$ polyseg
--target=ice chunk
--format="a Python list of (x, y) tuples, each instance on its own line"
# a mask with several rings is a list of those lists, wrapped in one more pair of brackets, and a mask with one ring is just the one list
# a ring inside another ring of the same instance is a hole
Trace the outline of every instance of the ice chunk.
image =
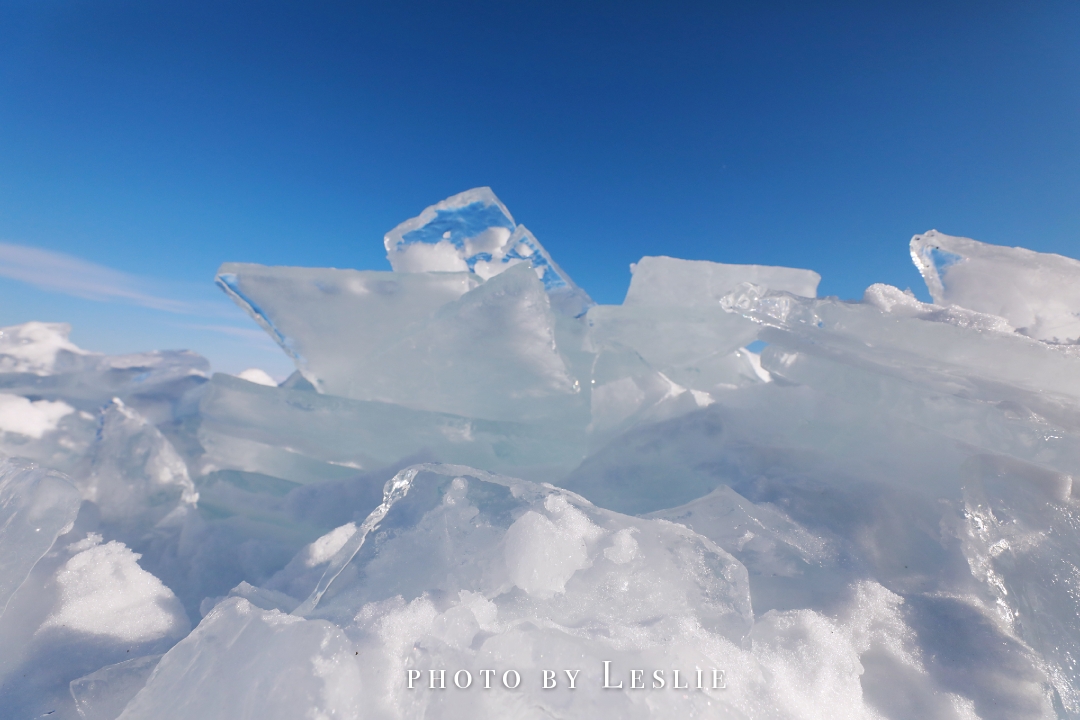
[[(176, 427), (191, 408), (188, 394), (207, 380), (209, 366), (205, 359), (188, 351), (169, 351), (110, 356), (84, 352), (66, 342), (67, 326), (56, 329), (37, 322), (5, 329), (2, 333), (18, 340), (15, 352), (22, 360), (16, 363), (0, 363), (0, 453), (27, 458), (72, 475), (83, 473), (87, 453), (94, 441), (97, 428), (95, 420), (101, 407), (117, 397), (153, 424)], [(42, 359), (36, 366), (21, 363), (27, 358)]]
[(405, 221), (386, 234), (385, 241), (388, 257), (395, 272), (460, 271), (472, 271), (478, 262), (485, 263), (505, 255), (504, 247), (517, 226), (509, 212), (489, 188), (484, 187), (460, 193), (427, 208), (417, 217)]
[(587, 294), (575, 285), (525, 226), (516, 224), (509, 212), (489, 188), (481, 187), (460, 193), (427, 208), (418, 216), (402, 223), (386, 234), (385, 243), (388, 259), (396, 272), (472, 272), (486, 280), (517, 264), (529, 262), (552, 298), (552, 305), (558, 311), (573, 317), (582, 314), (592, 303)]
[(307, 621), (273, 610), (263, 611), (242, 598), (232, 598), (218, 605), (193, 633), (178, 644), (161, 660), (150, 680), (120, 714), (118, 720), (189, 718), (245, 718), (288, 719), (308, 717), (361, 717), (363, 708), (369, 704), (357, 690), (365, 684), (350, 644), (341, 630), (326, 621)]
[(115, 720), (127, 704), (141, 689), (163, 656), (159, 654), (136, 658), (105, 667), (81, 678), (71, 681), (70, 690), (80, 717), (86, 720)]
[[(507, 596), (499, 602), (501, 616), (543, 617), (567, 626), (576, 625), (595, 599), (622, 580), (633, 578), (625, 602), (636, 609), (622, 614), (600, 610), (601, 623), (620, 627), (638, 622), (665, 603), (670, 617), (691, 616), (708, 629), (738, 641), (746, 632), (751, 618), (743, 567), (708, 541), (676, 525), (634, 519), (604, 510), (564, 491), (458, 466), (426, 465), (403, 470), (387, 487), (386, 500), (338, 551), (315, 591), (295, 613), (349, 619), (366, 603), (383, 601), (400, 594), (408, 601), (426, 594), (452, 598), (462, 591), (485, 593), (485, 597)], [(633, 527), (637, 551), (634, 563), (609, 563), (598, 560), (614, 532)], [(683, 564), (691, 557), (701, 557), (703, 565), (690, 567)], [(373, 531), (383, 538), (376, 544), (365, 542)]]
[[(224, 375), (215, 375), (200, 401), (201, 423), (197, 435), (206, 452), (203, 461), (207, 471), (228, 469), (261, 474), (303, 484), (326, 480), (347, 480), (362, 471), (373, 471), (419, 455), (440, 461), (469, 464), (530, 477), (561, 474), (578, 463), (585, 454), (584, 437), (578, 428), (554, 423), (536, 424), (483, 420), (448, 414), (413, 410), (386, 403), (361, 401), (297, 390), (262, 387)], [(381, 499), (382, 479), (375, 490), (369, 512)]]
[[(692, 374), (695, 368), (716, 358), (730, 355), (757, 339), (759, 328), (741, 317), (726, 313), (716, 304), (687, 307), (627, 306), (594, 306), (587, 314), (594, 349), (633, 350), (659, 372)], [(707, 391), (711, 387), (699, 387)]]
[(190, 630), (190, 623), (176, 597), (160, 581), (137, 564), (138, 555), (117, 541), (103, 543), (100, 533), (85, 533), (86, 518), (81, 514), (72, 531), (36, 564), (27, 580), (12, 597), (0, 624), (0, 707), (6, 717), (37, 717), (54, 712), (59, 717), (75, 717), (76, 708), (69, 683), (108, 665), (148, 655), (163, 653)]
[(49, 375), (70, 364), (80, 355), (88, 355), (87, 351), (80, 349), (68, 339), (72, 327), (65, 323), (28, 322), (24, 324), (0, 328), (0, 373), (27, 373), (42, 376)]
[[(250, 712), (277, 718), (301, 698), (321, 712), (352, 712), (364, 717), (407, 716), (452, 717), (522, 716), (521, 701), (549, 713), (586, 711), (596, 717), (633, 716), (634, 701), (626, 688), (605, 702), (598, 675), (604, 659), (617, 658), (616, 672), (627, 688), (629, 667), (660, 666), (670, 687), (675, 666), (693, 683), (696, 667), (723, 667), (749, 630), (751, 617), (742, 566), (708, 541), (675, 524), (618, 516), (560, 490), (460, 467), (420, 466), (401, 473), (388, 487), (385, 505), (354, 531), (339, 533), (345, 539), (312, 597), (290, 617), (256, 610), (239, 598), (220, 603), (192, 635), (169, 652), (145, 688), (120, 717), (185, 717), (194, 712), (228, 712), (241, 700)], [(406, 670), (444, 667), (469, 671), (477, 689), (435, 704), (406, 689)], [(480, 694), (480, 671), (488, 667), (514, 670), (523, 681), (518, 692)], [(565, 667), (580, 674), (579, 689), (569, 694), (561, 671), (559, 693), (540, 689), (541, 669)], [(712, 690), (687, 706), (701, 707), (724, 696)], [(282, 688), (271, 701), (263, 687)], [(289, 672), (289, 684), (268, 685)]]
[(635, 425), (665, 420), (710, 404), (714, 401), (708, 393), (687, 389), (649, 366), (636, 352), (624, 350), (603, 350), (594, 357), (592, 372), (591, 422), (588, 428), (591, 447), (598, 447), (616, 435)]
[(496, 276), (443, 308), (420, 328), (379, 352), (380, 365), (369, 381), (380, 386), (371, 399), (388, 401), (419, 409), (453, 413), (492, 420), (522, 420), (567, 412), (580, 405), (580, 385), (571, 375), (555, 344), (555, 322), (548, 299), (535, 275), (527, 267), (519, 266)]
[(264, 610), (278, 610), (282, 612), (290, 613), (299, 605), (300, 601), (282, 592), (264, 587), (256, 587), (246, 582), (241, 582), (238, 586), (232, 589), (226, 598), (220, 598), (214, 599), (208, 598), (203, 602), (205, 612), (201, 612), (204, 617), (223, 600), (239, 597), (246, 600), (255, 606)]
[(79, 509), (80, 499), (78, 492), (62, 475), (27, 464), (4, 459), (0, 464), (0, 615), (2, 615), (11, 597), (27, 577), (33, 567), (74, 521)]
[[(300, 609), (309, 619), (258, 609), (239, 597), (221, 602), (193, 634), (171, 650), (120, 720), (198, 715), (287, 717), (300, 707), (361, 717), (560, 717), (629, 718), (690, 716), (816, 717), (824, 707), (835, 717), (874, 717), (899, 695), (916, 698), (900, 717), (971, 717), (971, 702), (940, 685), (924, 666), (902, 597), (869, 580), (845, 590), (829, 616), (808, 609), (769, 613), (750, 628), (742, 568), (705, 539), (674, 523), (618, 516), (558, 490), (463, 468), (431, 466), (409, 469), (388, 485), (386, 505), (347, 537), (321, 586), (327, 594)], [(715, 690), (713, 669), (724, 672)]]
[(596, 306), (588, 311), (592, 340), (597, 348), (630, 348), (656, 369), (679, 383), (700, 391), (711, 391), (719, 385), (735, 385), (760, 381), (740, 349), (756, 340), (759, 328), (741, 317), (724, 312), (719, 301), (744, 283), (755, 283), (809, 297), (814, 297), (820, 276), (812, 271), (787, 268), (679, 260), (666, 257), (645, 257), (633, 266), (633, 277), (624, 303), (620, 306)]
[(758, 505), (750, 502), (727, 486), (720, 486), (710, 494), (679, 507), (653, 513), (648, 516), (679, 522), (709, 538), (759, 572), (789, 573), (789, 562), (774, 563), (785, 555), (787, 559), (797, 558), (808, 564), (819, 564), (834, 559), (835, 551), (827, 540), (809, 533), (770, 503)]
[(706, 305), (716, 305), (718, 301), (743, 283), (750, 283), (804, 297), (815, 297), (820, 275), (814, 271), (783, 267), (727, 264), (707, 261), (693, 261), (661, 256), (657, 257), (646, 256), (632, 266), (632, 279), (623, 306), (665, 306), (694, 307)]
[(302, 373), (321, 390), (349, 397), (358, 397), (349, 391), (355, 374), (354, 364), (377, 355), (381, 349), (399, 339), (411, 326), (429, 318), (440, 308), (480, 284), (479, 278), (468, 273), (420, 273), (412, 274), (315, 268), (269, 267), (249, 264), (225, 263), (218, 269), (217, 284), (241, 307), (247, 311), (296, 362)]
[(1074, 407), (1080, 393), (1080, 354), (1074, 346), (1048, 345), (1002, 330), (996, 318), (970, 310), (924, 305), (882, 285), (868, 289), (865, 303), (847, 303), (834, 300), (810, 300), (748, 288), (733, 294), (725, 301), (730, 308), (762, 322), (761, 338), (771, 344), (762, 354), (763, 365), (773, 376), (817, 387), (914, 422), (991, 452), (1004, 452), (1072, 474), (1080, 471), (1080, 444), (1070, 436), (1080, 428), (1080, 415)]
[(579, 388), (555, 346), (555, 320), (542, 285), (526, 266), (516, 267), (478, 286), (479, 278), (469, 273), (380, 273), (226, 265), (219, 270), (218, 282), (294, 356), (301, 371), (320, 391), (349, 398), (389, 402), (412, 408), (497, 420), (518, 420), (577, 407)]
[(175, 510), (178, 505), (194, 505), (199, 498), (184, 461), (162, 433), (134, 410), (116, 398), (101, 413), (98, 437), (91, 451), (89, 472), (76, 480), (84, 498), (98, 504), (104, 521), (122, 525), (134, 525), (144, 531)]
[(913, 237), (910, 244), (912, 259), (922, 274), (933, 299), (938, 305), (955, 305), (1004, 318), (1020, 333), (1043, 341), (1067, 343), (1080, 342), (1080, 261), (1054, 254), (1035, 252), (1024, 248), (996, 246), (961, 237), (951, 236), (932, 230)]
[[(1076, 655), (1080, 652), (1080, 624), (1076, 611), (1080, 583), (1072, 549), (1080, 546), (1080, 531), (1072, 508), (1076, 505), (1069, 492), (1074, 478), (1005, 457), (987, 454), (972, 457), (963, 469), (965, 482), (962, 520), (958, 519), (952, 530), (963, 546), (972, 576), (983, 584), (989, 615), (1010, 634), (1022, 639), (1040, 655), (1062, 704), (1072, 713), (1080, 713), (1080, 683), (1075, 672)], [(990, 677), (978, 680), (989, 685), (994, 680)]]

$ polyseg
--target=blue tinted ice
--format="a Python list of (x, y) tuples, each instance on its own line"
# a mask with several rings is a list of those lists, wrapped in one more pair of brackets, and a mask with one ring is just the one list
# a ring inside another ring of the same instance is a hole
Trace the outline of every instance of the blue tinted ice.
[(58, 536), (69, 529), (75, 519), (81, 500), (77, 491), (62, 475), (29, 464), (15, 461), (0, 461), (0, 615), (2, 615), (11, 597), (23, 582), (33, 567), (50, 548)]
[(507, 209), (489, 188), (476, 188), (451, 197), (426, 209), (417, 217), (406, 221), (386, 234), (385, 243), (389, 261), (396, 272), (459, 271), (467, 270), (487, 279), (521, 262), (530, 262), (547, 291), (558, 298), (555, 308), (577, 316), (591, 305), (591, 300), (555, 262), (531, 232), (515, 222)]

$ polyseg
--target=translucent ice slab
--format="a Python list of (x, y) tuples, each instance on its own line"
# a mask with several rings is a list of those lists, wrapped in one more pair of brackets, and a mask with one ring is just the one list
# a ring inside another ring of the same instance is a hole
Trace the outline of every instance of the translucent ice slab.
[(695, 261), (660, 256), (643, 258), (632, 266), (632, 279), (623, 306), (670, 306), (691, 307), (717, 304), (719, 300), (740, 285), (747, 282), (804, 297), (815, 297), (821, 275), (811, 270), (769, 266), (728, 264), (706, 261)]
[(402, 223), (385, 235), (387, 258), (396, 272), (472, 272), (486, 280), (517, 264), (529, 262), (552, 299), (552, 305), (557, 311), (572, 316), (581, 315), (593, 302), (554, 261), (535, 237), (522, 225), (516, 224), (509, 212), (489, 188), (481, 187), (460, 193), (427, 208), (418, 216)]
[(351, 370), (357, 362), (362, 363), (402, 337), (413, 326), (431, 318), (440, 307), (457, 299), (480, 283), (480, 279), (468, 273), (399, 273), (313, 268), (272, 267), (249, 264), (225, 263), (218, 269), (217, 284), (238, 304), (248, 312), (295, 361), (305, 376), (321, 390), (350, 397)]
[(105, 667), (70, 683), (70, 691), (80, 715), (85, 720), (115, 720), (127, 704), (145, 684), (146, 680), (160, 661), (161, 655), (150, 655), (125, 661)]
[(955, 305), (1004, 318), (1020, 333), (1043, 341), (1066, 343), (1080, 342), (1080, 261), (1054, 254), (1035, 252), (1024, 248), (996, 246), (961, 237), (951, 236), (932, 230), (924, 234), (914, 236), (910, 243), (912, 259), (922, 274), (936, 304)]
[(117, 398), (102, 410), (95, 442), (89, 451), (89, 471), (78, 474), (75, 481), (85, 499), (98, 505), (103, 521), (141, 535), (179, 507), (193, 507), (199, 499), (184, 461), (172, 445), (153, 424)]
[(483, 420), (447, 414), (414, 410), (386, 403), (355, 400), (284, 388), (270, 388), (220, 374), (213, 377), (200, 401), (201, 423), (198, 436), (206, 452), (203, 462), (209, 469), (228, 469), (259, 473), (302, 484), (351, 477), (362, 471), (376, 470), (410, 457), (424, 456), (446, 462), (464, 463), (537, 477), (562, 473), (577, 464), (585, 453), (582, 432), (560, 424), (532, 424)]
[(581, 404), (578, 385), (555, 346), (555, 319), (543, 286), (527, 265), (516, 266), (483, 283), (471, 273), (384, 273), (250, 266), (224, 264), (217, 281), (294, 356), (301, 371), (322, 392), (356, 399), (389, 402), (412, 408), (497, 420), (517, 420), (565, 412)]
[(11, 597), (23, 582), (34, 566), (49, 549), (59, 535), (63, 534), (75, 520), (81, 500), (78, 491), (61, 475), (23, 462), (0, 459), (0, 615), (2, 615)]
[(1080, 430), (1080, 414), (1075, 407), (1080, 395), (1080, 351), (1074, 346), (1050, 345), (1018, 335), (1001, 326), (998, 318), (964, 309), (925, 305), (889, 286), (871, 286), (863, 303), (802, 299), (787, 295), (749, 290), (735, 293), (724, 302), (733, 310), (762, 324), (761, 338), (771, 344), (762, 355), (762, 365), (776, 377), (809, 384), (925, 426), (993, 452), (1012, 452), (1019, 458), (1069, 473), (1080, 472), (1080, 445), (1070, 436)]
[[(820, 276), (812, 270), (680, 260), (666, 257), (645, 257), (633, 267), (633, 277), (624, 303), (619, 306), (596, 306), (588, 311), (593, 341), (600, 347), (632, 349), (656, 369), (696, 390), (707, 391), (721, 383), (729, 384), (739, 375), (738, 371), (716, 372), (724, 365), (736, 367), (740, 358), (731, 355), (756, 339), (759, 327), (737, 315), (725, 312), (719, 301), (745, 282), (808, 297), (814, 297)], [(740, 374), (747, 380), (756, 381), (753, 372)]]

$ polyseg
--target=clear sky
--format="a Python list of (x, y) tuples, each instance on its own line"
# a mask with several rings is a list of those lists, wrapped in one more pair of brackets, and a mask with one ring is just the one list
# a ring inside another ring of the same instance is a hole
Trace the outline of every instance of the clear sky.
[(888, 282), (927, 297), (906, 250), (911, 235), (930, 229), (1080, 258), (1080, 3), (1076, 2), (594, 2), (292, 2), (57, 0), (0, 0), (0, 326), (34, 319), (72, 322), (76, 343), (103, 352), (190, 346), (228, 372), (259, 364), (280, 377), (289, 364), (211, 283), (221, 261), (389, 270), (381, 240), (386, 230), (449, 194), (488, 184), (575, 280), (600, 302), (620, 302), (630, 279), (628, 265), (645, 255), (807, 267), (822, 273), (821, 293), (856, 299), (872, 282)]

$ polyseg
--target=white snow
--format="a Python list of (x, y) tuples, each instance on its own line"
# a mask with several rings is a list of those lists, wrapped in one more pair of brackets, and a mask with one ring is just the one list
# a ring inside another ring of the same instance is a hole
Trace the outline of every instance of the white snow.
[(259, 368), (250, 368), (240, 372), (237, 376), (242, 379), (256, 384), (273, 387), (276, 387), (278, 383), (265, 371)]
[(63, 401), (38, 400), (32, 401), (23, 397), (0, 392), (0, 431), (15, 433), (33, 438), (40, 439), (47, 433), (56, 429), (60, 420), (76, 410)]
[(0, 328), (0, 372), (27, 373), (43, 376), (51, 374), (54, 370), (59, 356), (64, 352), (84, 356), (87, 352), (79, 348), (68, 339), (72, 327), (65, 323), (48, 323), (32, 321), (19, 325)]
[[(60, 592), (58, 607), (42, 623), (39, 632), (58, 628), (136, 643), (169, 636), (182, 637), (190, 627), (186, 616), (174, 594), (155, 577), (138, 566), (139, 556), (119, 542), (112, 541), (104, 544), (84, 543), (75, 547), (78, 553), (65, 563), (55, 578)], [(89, 539), (100, 542), (102, 536), (96, 535)]]

